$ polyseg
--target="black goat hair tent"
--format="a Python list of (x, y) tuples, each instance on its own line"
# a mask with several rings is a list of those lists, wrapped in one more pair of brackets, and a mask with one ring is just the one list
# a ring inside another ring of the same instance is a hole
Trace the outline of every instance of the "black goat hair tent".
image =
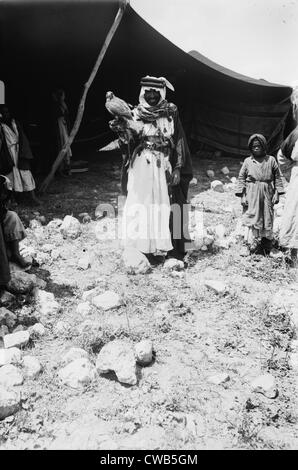
[[(160, 34), (127, 5), (123, 19), (112, 41), (88, 95), (85, 112), (78, 139), (95, 140), (95, 136), (108, 135), (108, 122), (111, 118), (104, 106), (106, 91), (111, 90), (118, 96), (133, 104), (138, 102), (140, 78), (146, 74), (167, 77), (175, 87), (175, 92), (168, 92), (167, 98), (178, 105), (185, 130), (188, 138), (237, 155), (246, 155), (248, 137), (255, 132), (264, 134), (269, 142), (269, 148), (272, 153), (276, 151), (281, 141), (291, 129), (291, 88), (243, 76), (215, 64), (197, 52), (185, 53)], [(47, 119), (51, 91), (57, 86), (65, 89), (71, 114), (74, 118), (83, 88), (119, 7), (118, 1), (79, 0), (0, 0), (0, 78), (6, 85), (6, 100), (16, 116), (24, 122), (31, 138), (38, 137), (38, 130)]]

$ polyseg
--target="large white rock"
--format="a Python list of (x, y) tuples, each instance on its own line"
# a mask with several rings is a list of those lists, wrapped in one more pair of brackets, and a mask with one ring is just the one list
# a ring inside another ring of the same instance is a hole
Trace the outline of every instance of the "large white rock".
[(145, 274), (151, 270), (151, 267), (149, 262), (145, 255), (136, 249), (132, 247), (127, 247), (124, 251), (122, 257), (124, 264), (126, 269), (129, 274)]
[(59, 370), (58, 375), (64, 385), (77, 389), (81, 388), (88, 384), (94, 379), (96, 375), (96, 371), (94, 367), (88, 359), (84, 358), (80, 358), (73, 361), (63, 368)]
[(57, 314), (60, 308), (59, 304), (58, 303), (55, 299), (54, 294), (40, 289), (37, 289), (35, 293), (35, 299), (37, 303), (37, 308), (41, 316), (47, 318), (53, 316)]
[(142, 340), (135, 345), (135, 350), (137, 361), (139, 364), (143, 365), (147, 365), (151, 363), (152, 362), (153, 346), (152, 341), (150, 340)]
[(136, 360), (133, 348), (130, 344), (122, 340), (115, 340), (110, 342), (103, 347), (98, 355), (96, 363), (96, 369), (101, 375), (110, 371), (114, 371), (119, 381), (119, 382), (134, 385), (137, 383), (136, 368)]
[(224, 191), (224, 186), (222, 182), (218, 180), (215, 180), (211, 182), (211, 189), (214, 191), (223, 193)]
[(170, 258), (165, 261), (163, 267), (164, 270), (169, 271), (175, 270), (180, 271), (184, 269), (184, 265), (183, 261), (174, 258)]
[(19, 369), (15, 366), (11, 364), (3, 365), (0, 369), (0, 386), (2, 386), (8, 388), (15, 386), (22, 385), (24, 379), (23, 375)]
[(112, 309), (117, 308), (122, 305), (121, 304), (121, 297), (116, 293), (112, 291), (106, 291), (105, 293), (98, 295), (92, 299), (92, 302), (95, 307), (102, 309), (106, 311)]
[(0, 349), (0, 367), (7, 364), (16, 364), (20, 363), (22, 359), (22, 355), (21, 351), (17, 348), (15, 347), (11, 347), (13, 348), (5, 349)]
[(76, 311), (77, 313), (82, 316), (86, 316), (91, 313), (92, 309), (90, 303), (88, 302), (82, 302), (77, 306)]
[(227, 288), (225, 284), (221, 281), (215, 280), (205, 280), (205, 282), (204, 282), (206, 287), (212, 290), (216, 293), (219, 294), (223, 294), (226, 292)]
[(75, 239), (81, 234), (82, 229), (79, 220), (71, 216), (68, 215), (64, 217), (63, 222), (60, 227), (61, 232), (64, 238), (68, 238)]
[(23, 364), (24, 372), (26, 377), (32, 379), (36, 378), (39, 374), (41, 372), (42, 368), (40, 361), (35, 357), (33, 356), (28, 355), (23, 357), (23, 361), (22, 366)]
[(36, 281), (36, 276), (20, 270), (21, 271), (12, 271), (11, 274), (11, 279), (7, 285), (7, 290), (8, 290), (14, 294), (25, 294), (31, 292), (36, 285), (37, 279)]
[(30, 335), (28, 330), (24, 330), (26, 331), (19, 331), (15, 333), (9, 334), (4, 336), (3, 340), (4, 344), (4, 348), (21, 347), (26, 345), (29, 341)]
[(12, 390), (8, 390), (0, 385), (0, 420), (2, 420), (16, 413), (18, 410), (20, 406), (20, 400), (21, 402), (20, 394), (18, 391)]
[(0, 310), (0, 325), (5, 325), (9, 328), (11, 329), (14, 328), (15, 325), (17, 320), (17, 316), (6, 308), (5, 307), (1, 307)]
[(259, 376), (251, 382), (251, 387), (254, 392), (263, 394), (264, 395), (268, 398), (276, 398), (278, 394), (278, 391), (276, 385), (275, 379), (272, 375), (267, 373)]
[(81, 348), (73, 347), (74, 348), (70, 348), (63, 356), (61, 360), (61, 364), (64, 365), (66, 365), (78, 359), (83, 359), (83, 358), (87, 359), (88, 357), (88, 352)]

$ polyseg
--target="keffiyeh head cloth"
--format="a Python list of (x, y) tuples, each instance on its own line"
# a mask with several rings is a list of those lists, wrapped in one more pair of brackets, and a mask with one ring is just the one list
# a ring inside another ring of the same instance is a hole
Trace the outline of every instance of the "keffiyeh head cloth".
[[(174, 87), (166, 78), (162, 77), (155, 77), (147, 75), (141, 79), (141, 89), (139, 97), (139, 104), (137, 108), (137, 113), (140, 119), (148, 121), (153, 121), (157, 119), (162, 116), (168, 116), (170, 110), (173, 105), (169, 104), (166, 99), (166, 87), (174, 91)], [(160, 100), (155, 106), (151, 106), (144, 98), (145, 92), (151, 90), (152, 88), (160, 93)]]

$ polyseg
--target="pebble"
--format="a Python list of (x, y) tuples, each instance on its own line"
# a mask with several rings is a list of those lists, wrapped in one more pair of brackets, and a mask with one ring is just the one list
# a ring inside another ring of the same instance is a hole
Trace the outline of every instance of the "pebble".
[(96, 371), (94, 367), (91, 363), (87, 358), (78, 358), (67, 365), (63, 368), (59, 370), (58, 375), (63, 384), (76, 389), (79, 389), (87, 385), (94, 379), (96, 375)]
[(142, 340), (135, 345), (135, 349), (137, 361), (140, 365), (147, 365), (151, 363), (152, 362), (153, 346), (152, 341), (150, 340)]
[(205, 280), (205, 283), (204, 283), (206, 287), (212, 290), (216, 293), (219, 294), (223, 294), (226, 292), (227, 288), (225, 284), (221, 281), (213, 280)]
[(222, 182), (218, 180), (215, 180), (211, 182), (211, 189), (216, 192), (220, 192), (223, 193), (224, 191), (224, 186)]
[(22, 366), (23, 364), (24, 372), (26, 377), (32, 379), (36, 378), (40, 373), (42, 369), (40, 362), (37, 358), (33, 356), (28, 355), (23, 357), (23, 361)]
[(259, 376), (252, 381), (250, 385), (251, 385), (252, 391), (262, 394), (268, 398), (272, 398), (273, 399), (277, 397), (278, 393), (278, 391), (276, 385), (275, 379), (272, 375), (267, 373)]
[(76, 311), (79, 315), (84, 316), (85, 316), (91, 313), (92, 309), (92, 308), (89, 302), (81, 302), (81, 303), (77, 305)]
[(150, 264), (146, 256), (142, 253), (136, 249), (131, 247), (127, 247), (124, 251), (122, 257), (124, 265), (126, 269), (129, 274), (145, 274), (150, 272), (151, 268)]
[(120, 307), (122, 303), (121, 300), (120, 296), (116, 292), (110, 291), (106, 291), (106, 292), (95, 297), (92, 300), (93, 305), (98, 308), (102, 309), (106, 311), (112, 309)]
[(225, 383), (230, 380), (230, 376), (228, 374), (224, 373), (220, 373), (212, 376), (208, 378), (208, 382), (216, 385), (220, 385), (224, 383)]
[(18, 391), (12, 390), (8, 390), (0, 385), (0, 420), (2, 420), (16, 413), (20, 407), (20, 400), (21, 402), (20, 394)]
[(22, 359), (22, 355), (20, 350), (16, 347), (12, 347), (8, 349), (0, 349), (0, 367), (7, 364), (18, 364), (20, 363)]
[(206, 173), (209, 178), (214, 178), (215, 174), (216, 173), (212, 170), (207, 170), (207, 172)]
[(110, 371), (114, 371), (119, 381), (119, 382), (131, 385), (135, 385), (137, 383), (135, 354), (132, 346), (124, 340), (115, 340), (104, 345), (97, 357), (96, 364), (96, 369), (100, 374), (104, 374)]

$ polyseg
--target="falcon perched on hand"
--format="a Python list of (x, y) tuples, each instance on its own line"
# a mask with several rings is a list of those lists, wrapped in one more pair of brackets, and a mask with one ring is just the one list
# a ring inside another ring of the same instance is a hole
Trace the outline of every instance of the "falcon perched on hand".
[(123, 100), (117, 97), (110, 91), (109, 90), (106, 94), (106, 101), (105, 106), (106, 108), (113, 116), (118, 117), (122, 117), (128, 119), (132, 119), (132, 113), (130, 108), (128, 104)]

